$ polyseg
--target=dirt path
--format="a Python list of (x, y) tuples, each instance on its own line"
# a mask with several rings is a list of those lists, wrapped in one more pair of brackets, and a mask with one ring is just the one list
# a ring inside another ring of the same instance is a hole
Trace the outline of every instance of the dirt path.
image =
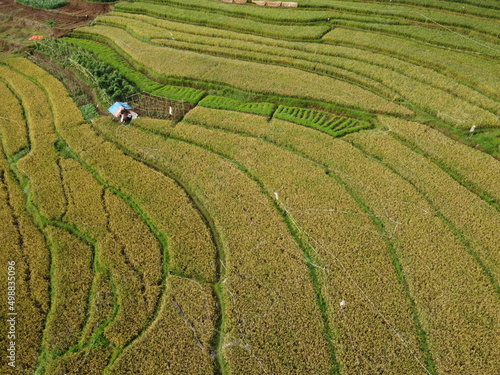
[(110, 8), (109, 4), (90, 3), (82, 0), (69, 0), (69, 4), (63, 7), (51, 10), (47, 10), (35, 9), (15, 2), (15, 0), (0, 0), (0, 15), (4, 15), (5, 22), (13, 21), (17, 22), (22, 21), (34, 26), (37, 24), (45, 26), (50, 26), (52, 30), (52, 34), (56, 37), (63, 35), (75, 28), (87, 24), (99, 15), (109, 12)]

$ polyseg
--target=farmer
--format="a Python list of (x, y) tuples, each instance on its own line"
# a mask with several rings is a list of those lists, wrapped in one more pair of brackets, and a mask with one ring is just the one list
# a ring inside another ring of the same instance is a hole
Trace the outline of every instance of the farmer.
[(120, 113), (120, 123), (124, 124), (130, 122), (132, 118), (132, 114), (126, 109), (122, 109), (122, 110)]

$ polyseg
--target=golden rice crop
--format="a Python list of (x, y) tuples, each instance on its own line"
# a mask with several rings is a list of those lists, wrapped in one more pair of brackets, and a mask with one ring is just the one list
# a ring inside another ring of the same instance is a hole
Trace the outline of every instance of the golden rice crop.
[[(193, 195), (203, 202), (219, 233), (224, 254), (224, 279), (221, 283), (225, 319), (223, 329), (222, 355), (230, 370), (239, 373), (261, 373), (265, 370), (270, 373), (309, 372), (313, 369), (326, 373), (332, 365), (329, 358), (326, 340), (316, 333), (323, 331), (323, 325), (311, 282), (299, 248), (288, 231), (283, 220), (265, 195), (261, 192), (260, 187), (233, 164), (204, 150), (185, 143), (150, 135), (131, 127), (116, 128), (105, 122), (97, 122), (98, 129), (116, 142), (148, 161), (169, 171), (188, 186)], [(205, 167), (199, 168), (201, 159)], [(149, 152), (143, 151), (146, 146)]]
[[(64, 188), (70, 202), (63, 218), (95, 237), (100, 250), (97, 254), (99, 267), (110, 271), (119, 307), (116, 315), (106, 324), (103, 319), (110, 319), (109, 300), (107, 306), (103, 305), (99, 293), (106, 290), (106, 282), (95, 286), (93, 300), (89, 300), (94, 309), (88, 312), (88, 324), (83, 338), (75, 335), (75, 322), (81, 318), (81, 309), (88, 307), (84, 304), (68, 298), (71, 309), (65, 306), (61, 296), (54, 297), (45, 335), (45, 358), (48, 368), (58, 371), (72, 365), (81, 358), (82, 350), (52, 360), (49, 354), (67, 349), (70, 344), (85, 343), (88, 339), (92, 340), (92, 324), (105, 324), (104, 333), (116, 344), (123, 345), (137, 334), (144, 325), (152, 316), (158, 296), (161, 274), (161, 255), (157, 244), (146, 226), (132, 209), (111, 193), (104, 194), (102, 187), (95, 183), (88, 171), (83, 169), (74, 159), (60, 159), (61, 176), (65, 177)], [(57, 116), (56, 125), (60, 129), (67, 131), (78, 128), (80, 118), (76, 116), (65, 116), (65, 109), (72, 108), (77, 111), (72, 101), (67, 97), (58, 98), (58, 93), (64, 90), (54, 78), (34, 69), (30, 72), (46, 88)], [(187, 234), (184, 242), (188, 245), (206, 236), (208, 244), (203, 251), (212, 249), (212, 245), (201, 218), (189, 214), (180, 216), (180, 220), (191, 220), (192, 226), (182, 231)], [(53, 258), (53, 262), (61, 262), (58, 258), (61, 248), (69, 246), (68, 233), (63, 242), (54, 239), (54, 231), (65, 232), (52, 226), (48, 232), (54, 242), (54, 250), (57, 254)], [(75, 272), (74, 268), (67, 269), (74, 272), (70, 275), (66, 274), (56, 265), (54, 269), (54, 278), (58, 280), (62, 278), (67, 279), (71, 276), (82, 278), (82, 282), (88, 281), (84, 272)], [(54, 330), (61, 329), (63, 322), (60, 309), (68, 309), (68, 328), (65, 335), (56, 335)], [(101, 368), (109, 353), (99, 351), (94, 353), (100, 360), (89, 368)], [(72, 255), (67, 251), (59, 255), (79, 257), (79, 261), (84, 262), (87, 257), (75, 250)], [(196, 265), (188, 264), (210, 281), (214, 277), (202, 269), (196, 270)], [(201, 262), (212, 262), (212, 266), (203, 264), (204, 269), (214, 268), (212, 252), (209, 259), (195, 260)], [(174, 204), (167, 204), (177, 216), (178, 201)], [(74, 299), (82, 298), (81, 290), (75, 288)], [(193, 211), (189, 201), (185, 198), (180, 207), (187, 206)], [(189, 241), (188, 237), (194, 231), (198, 231), (194, 240)], [(29, 74), (29, 63), (21, 67)], [(60, 284), (55, 281), (54, 290), (60, 290)], [(79, 322), (78, 333), (83, 327), (83, 322)], [(181, 196), (177, 187), (177, 194), (173, 194), (174, 198)], [(166, 232), (170, 235), (180, 237), (177, 233)], [(82, 263), (74, 262), (74, 266), (81, 266)], [(170, 196), (165, 202), (173, 202)], [(67, 286), (75, 284), (69, 280)], [(101, 279), (104, 273), (98, 271)], [(107, 202), (103, 210), (103, 201)], [(186, 262), (194, 263), (188, 258)], [(141, 252), (135, 251), (140, 247)]]
[[(428, 345), (438, 370), (456, 373), (464, 372), (476, 374), (493, 373), (498, 364), (498, 350), (495, 342), (498, 332), (498, 298), (486, 275), (451, 229), (445, 225), (414, 187), (373, 160), (365, 157), (357, 150), (345, 142), (306, 128), (296, 126), (273, 118), (268, 125), (267, 135), (262, 128), (258, 129), (259, 135), (279, 144), (294, 148), (307, 155), (319, 159), (336, 174), (341, 177), (383, 223), (386, 234), (396, 245), (396, 251), (424, 331), (428, 336)], [(239, 130), (252, 134), (254, 127), (240, 122)], [(217, 126), (225, 126), (213, 115), (210, 120)], [(484, 358), (479, 351), (496, 354)], [(465, 349), (471, 347), (479, 348), (473, 352)], [(198, 118), (202, 117), (199, 110)]]
[(457, 77), (460, 81), (467, 82), (472, 86), (494, 97), (498, 97), (500, 90), (500, 78), (497, 72), (497, 67), (491, 61), (472, 54), (431, 46), (407, 39), (364, 31), (346, 29), (339, 27), (331, 31), (323, 37), (324, 41), (335, 44), (342, 44), (365, 48), (398, 57), (404, 60), (416, 62), (424, 66), (431, 67), (439, 71), (445, 72), (453, 77)]
[[(319, 44), (296, 42), (279, 41), (275, 39), (251, 36), (244, 38), (241, 34), (220, 29), (213, 37), (211, 29), (204, 27), (198, 27), (196, 35), (182, 31), (175, 31), (175, 37), (164, 31), (166, 26), (172, 24), (168, 21), (158, 20), (151, 18), (144, 21), (140, 19), (131, 19), (127, 17), (108, 16), (101, 19), (101, 23), (126, 29), (130, 32), (148, 39), (152, 38), (151, 42), (161, 46), (210, 54), (228, 58), (255, 61), (260, 63), (275, 64), (296, 68), (346, 79), (374, 89), (379, 94), (389, 97), (394, 96), (392, 92), (378, 82), (359, 75), (343, 68), (338, 68), (338, 64), (335, 59), (328, 58), (317, 54), (312, 62), (308, 50), (314, 49), (315, 53), (319, 49), (313, 47)], [(166, 22), (165, 26), (161, 25), (161, 21)], [(175, 29), (182, 30), (179, 25)], [(192, 25), (186, 25), (189, 30)], [(289, 48), (281, 48), (285, 46)]]
[[(9, 350), (11, 341), (16, 342), (16, 365), (18, 369), (26, 369), (26, 373), (35, 369), (38, 353), (42, 338), (42, 333), (45, 316), (49, 308), (49, 284), (46, 276), (49, 268), (48, 250), (45, 246), (43, 236), (34, 226), (25, 209), (21, 190), (14, 178), (11, 176), (3, 149), (0, 149), (0, 220), (2, 227), (2, 250), (0, 254), (0, 261), (4, 268), (0, 279), (4, 286), (5, 299), (0, 309), (4, 322), (3, 326), (5, 333), (2, 342), (4, 350)], [(12, 318), (7, 313), (15, 312), (15, 337), (7, 335), (11, 333), (6, 320)], [(1, 364), (7, 369), (7, 357), (5, 352)]]
[[(41, 213), (49, 219), (58, 219), (63, 215), (66, 207), (66, 199), (64, 195), (58, 162), (59, 158), (54, 147), (54, 143), (57, 139), (54, 130), (51, 110), (45, 94), (37, 85), (21, 75), (6, 67), (0, 65), (0, 75), (9, 83), (12, 88), (21, 98), (22, 104), (27, 114), (31, 149), (28, 155), (21, 159), (17, 164), (19, 170), (29, 178), (33, 195), (31, 199), (39, 208)], [(15, 65), (18, 59), (8, 61)]]
[[(322, 167), (293, 153), (257, 139), (191, 126), (181, 122), (170, 131), (170, 135), (201, 145), (238, 161), (251, 173), (260, 180), (268, 191), (278, 193), (279, 200), (291, 218), (296, 221), (298, 230), (306, 242), (317, 248), (313, 261), (324, 267), (319, 277), (324, 289), (324, 297), (333, 331), (340, 337), (342, 342), (351, 342), (352, 346), (340, 346), (338, 355), (340, 366), (348, 368), (347, 372), (370, 371), (372, 365), (362, 357), (368, 357), (393, 374), (411, 370), (414, 374), (421, 371), (419, 363), (388, 327), (384, 324), (379, 315), (356, 288), (351, 277), (364, 287), (364, 292), (370, 296), (381, 312), (409, 338), (414, 350), (418, 345), (409, 307), (409, 301), (405, 300), (403, 287), (397, 279), (384, 239), (380, 236), (370, 218), (357, 204), (347, 191), (332, 178), (326, 175)], [(338, 303), (344, 299), (348, 300), (349, 308), (340, 312)], [(373, 336), (384, 342), (383, 346), (373, 347)], [(360, 357), (356, 357), (356, 350), (365, 353)], [(379, 290), (389, 291), (380, 295)]]
[(0, 111), (3, 115), (0, 118), (0, 126), (4, 150), (8, 156), (11, 156), (22, 149), (28, 147), (28, 143), (27, 128), (23, 114), (23, 110), (18, 100), (5, 83), (0, 81)]
[(80, 163), (73, 159), (67, 158), (60, 161), (64, 183), (64, 187), (68, 201), (68, 205), (63, 220), (73, 225), (78, 228), (83, 232), (88, 234), (97, 240), (102, 239), (106, 234), (106, 213), (103, 206), (103, 202), (104, 188)]
[(451, 139), (438, 131), (417, 123), (388, 117), (380, 117), (379, 119), (384, 126), (400, 137), (411, 146), (416, 146), (424, 152), (431, 158), (457, 174), (459, 178), (468, 184), (473, 186), (475, 191), (480, 193), (484, 192), (498, 202), (500, 201), (500, 181), (498, 177), (500, 174), (500, 166), (497, 160), (489, 155), (457, 142)]
[(107, 26), (98, 25), (79, 29), (83, 32), (100, 35), (108, 38), (112, 38), (116, 45), (135, 60), (157, 73), (166, 72), (169, 76), (200, 80), (207, 80), (215, 83), (226, 84), (249, 91), (298, 97), (297, 93), (303, 98), (327, 101), (345, 106), (364, 109), (382, 113), (390, 113), (408, 115), (413, 112), (401, 106), (352, 84), (333, 78), (314, 74), (287, 67), (273, 66), (251, 62), (228, 59), (185, 51), (171, 49), (150, 45), (135, 38), (123, 30)]
[[(416, 40), (446, 48), (461, 50), (470, 53), (478, 53), (490, 56), (494, 58), (499, 56), (498, 52), (495, 47), (495, 43), (488, 41), (488, 37), (480, 41), (478, 39), (485, 36), (474, 32), (477, 39), (467, 38), (452, 38), (449, 30), (442, 28), (435, 28), (422, 24), (394, 23), (390, 24), (365, 24), (361, 21), (352, 21), (336, 20), (334, 24), (350, 28), (369, 30), (373, 32), (378, 32), (395, 35), (399, 37)], [(461, 32), (466, 31), (462, 29)]]
[[(302, 50), (298, 45), (306, 44), (293, 42), (283, 43), (279, 46), (262, 44), (263, 37), (257, 42), (242, 40), (240, 34), (236, 39), (196, 35), (177, 31), (174, 37), (167, 37), (164, 27), (152, 25), (145, 21), (112, 16), (100, 19), (107, 24), (125, 28), (138, 35), (148, 38), (159, 38), (152, 41), (165, 46), (202, 52), (239, 59), (248, 59), (261, 62), (274, 63), (347, 78), (369, 87), (386, 96), (393, 97), (396, 92), (419, 106), (436, 114), (444, 120), (468, 129), (472, 125), (485, 125), (500, 124), (496, 115), (472, 104), (484, 105), (494, 111), (500, 110), (498, 103), (463, 85), (457, 85), (455, 81), (429, 69), (423, 68), (391, 58), (389, 67), (381, 66), (373, 58), (374, 54), (363, 51), (363, 56), (356, 56), (351, 49), (342, 48), (350, 52), (348, 56), (339, 56), (340, 47), (326, 45), (312, 46), (308, 45)], [(310, 57), (313, 48), (315, 55), (313, 62)], [(452, 93), (447, 92), (451, 86)]]
[[(106, 332), (115, 344), (121, 346), (137, 334), (144, 326), (146, 321), (151, 318), (159, 296), (162, 267), (162, 254), (156, 239), (147, 226), (132, 208), (100, 185), (86, 169), (73, 159), (65, 159), (61, 162), (63, 170), (64, 181), (69, 203), (67, 212), (63, 219), (84, 231), (94, 238), (99, 251), (96, 255), (98, 267), (98, 280), (89, 311), (89, 320), (103, 324), (104, 319), (108, 318), (111, 312), (99, 311), (107, 308), (102, 299), (106, 294), (107, 283), (103, 280), (103, 269), (110, 273), (120, 308), (119, 312), (109, 325)], [(83, 342), (87, 341), (96, 327), (88, 323), (86, 327)], [(130, 315), (134, 319), (127, 319)]]
[[(110, 270), (112, 281), (116, 288), (115, 292), (119, 308), (116, 316), (104, 329), (105, 334), (116, 346), (122, 346), (135, 337), (151, 318), (156, 306), (160, 288), (162, 256), (158, 244), (152, 236), (147, 227), (139, 218), (135, 212), (114, 195), (107, 192), (103, 195), (102, 191), (96, 183), (87, 184), (83, 181), (91, 179), (88, 171), (84, 170), (76, 162), (68, 160), (62, 164), (70, 170), (64, 172), (68, 179), (67, 188), (71, 203), (65, 218), (79, 226), (86, 223), (86, 228), (97, 240), (99, 248), (98, 261), (101, 267)], [(56, 94), (61, 88), (51, 76), (42, 76), (37, 79), (43, 83), (53, 101), (54, 111), (58, 115), (56, 124), (59, 129), (68, 131), (78, 125), (79, 117), (64, 117), (65, 106), (74, 104), (66, 97), (66, 101), (57, 99)], [(183, 215), (179, 219), (193, 219), (191, 228), (182, 231), (189, 233), (203, 225), (200, 219), (195, 217)], [(206, 235), (206, 230), (201, 229), (194, 240)], [(102, 216), (96, 219), (91, 217), (92, 213)], [(204, 275), (207, 271), (194, 269)], [(168, 203), (172, 196), (163, 198)], [(209, 265), (203, 265), (203, 269), (210, 269)], [(189, 245), (193, 240), (185, 242)], [(191, 263), (188, 267), (195, 268)], [(189, 201), (183, 204), (189, 206)], [(141, 252), (136, 251), (140, 246)], [(206, 278), (214, 277), (209, 274)], [(85, 204), (92, 202), (89, 206)], [(186, 263), (191, 260), (187, 258)], [(141, 185), (137, 184), (136, 189)]]
[[(93, 197), (103, 204), (106, 210), (107, 225), (105, 227), (108, 238), (97, 241), (100, 251), (98, 256), (100, 266), (110, 270), (110, 276), (115, 287), (114, 291), (119, 308), (118, 313), (104, 329), (105, 334), (115, 345), (122, 346), (136, 336), (139, 331), (145, 327), (145, 322), (149, 320), (156, 305), (157, 294), (159, 289), (161, 259), (157, 245), (148, 233), (148, 228), (136, 216), (134, 212), (113, 194), (106, 192), (102, 199), (98, 196)], [(99, 311), (103, 303), (97, 300), (94, 312), (96, 316), (91, 318), (98, 322), (107, 317)], [(82, 356), (66, 356), (63, 361), (55, 362), (60, 366), (68, 366)], [(105, 355), (104, 351), (95, 355)], [(69, 180), (67, 173), (64, 180)], [(86, 327), (91, 328), (89, 322)], [(72, 184), (77, 186), (76, 181)], [(160, 319), (164, 319), (160, 314)]]
[[(328, 166), (346, 181), (384, 222), (387, 234), (395, 239), (398, 246), (396, 249), (422, 324), (422, 328), (428, 335), (428, 344), (438, 369), (454, 373), (465, 372), (473, 374), (493, 373), (498, 364), (495, 359), (499, 355), (494, 355), (487, 361), (476, 351), (466, 353), (465, 349), (475, 345), (490, 353), (496, 353), (495, 337), (500, 333), (492, 327), (491, 321), (497, 322), (498, 298), (482, 269), (468, 253), (465, 247), (448, 227), (438, 218), (432, 215), (432, 210), (413, 187), (390, 173), (381, 166), (363, 157), (356, 151), (341, 142), (328, 141), (324, 147), (302, 138), (300, 148), (304, 152), (321, 157)], [(478, 304), (483, 307), (480, 313), (475, 310)], [(471, 320), (472, 314), (478, 318)]]
[[(496, 7), (491, 0), (476, 2), (472, 1), (467, 5), (461, 3), (442, 4), (435, 1), (413, 1), (403, 0), (402, 3), (412, 4), (413, 5), (391, 4), (350, 2), (342, 1), (329, 1), (305, 0), (304, 5), (316, 7), (325, 7), (344, 11), (345, 12), (356, 12), (377, 15), (391, 16), (400, 20), (403, 19), (425, 22), (434, 21), (443, 25), (463, 27), (488, 32), (495, 33), (494, 20), (489, 20), (476, 17), (471, 14), (463, 14), (467, 6), (467, 9), (474, 9), (478, 12), (478, 8), (470, 5), (470, 4), (481, 3), (481, 6), (489, 9), (487, 10), (483, 8), (479, 15), (484, 15), (488, 18), (495, 18), (498, 13)], [(443, 8), (448, 10), (443, 12)]]
[[(398, 80), (389, 79), (388, 72), (380, 68), (389, 69), (393, 74), (414, 80), (455, 95), (464, 100), (492, 111), (498, 111), (498, 102), (475, 90), (458, 82), (454, 77), (450, 77), (442, 73), (414, 63), (393, 57), (360, 49), (336, 45), (285, 41), (239, 33), (230, 31), (173, 22), (140, 15), (134, 15), (122, 13), (114, 13), (100, 18), (101, 22), (132, 30), (135, 34), (150, 38), (155, 42), (174, 47), (217, 53), (223, 53), (228, 56), (243, 57), (258, 60), (305, 67), (311, 70), (328, 72), (367, 84), (383, 94), (388, 89), (377, 81), (384, 79), (384, 84), (405, 90), (397, 85)], [(311, 53), (314, 53), (314, 64), (309, 64)], [(371, 82), (368, 77), (378, 80)]]
[(50, 374), (68, 374), (77, 370), (79, 375), (86, 375), (101, 374), (108, 363), (110, 355), (109, 349), (103, 348), (96, 348), (94, 349), (86, 349), (83, 351), (76, 353), (71, 352), (61, 357), (57, 357), (54, 361), (49, 363), (45, 369), (45, 373)]
[[(111, 178), (109, 182), (135, 201), (153, 221), (161, 232), (168, 236), (169, 264), (172, 272), (200, 277), (206, 280), (215, 280), (214, 246), (210, 234), (200, 215), (193, 206), (191, 201), (176, 183), (157, 172), (151, 170), (125, 156), (118, 150), (109, 144), (105, 144), (86, 126), (80, 127), (81, 116), (64, 116), (70, 106), (72, 113), (77, 110), (69, 96), (59, 94), (65, 90), (61, 83), (49, 75), (40, 71), (37, 79), (42, 82), (49, 96), (56, 115), (56, 126), (59, 133), (76, 152), (91, 164), (105, 180)], [(27, 71), (37, 72), (28, 61), (23, 68)], [(158, 186), (162, 186), (162, 194), (158, 194)], [(100, 153), (91, 152), (93, 148), (99, 149)], [(187, 221), (190, 225), (186, 226)]]
[(44, 230), (48, 237), (51, 249), (51, 308), (47, 316), (43, 339), (43, 349), (49, 356), (66, 351), (72, 346), (77, 344), (87, 314), (88, 300), (93, 275), (92, 270), (92, 248), (66, 231), (57, 227), (47, 226)]
[[(167, 236), (169, 267), (171, 272), (198, 277), (207, 280), (215, 280), (215, 249), (210, 234), (199, 213), (194, 207), (186, 193), (171, 179), (131, 159), (112, 145), (98, 137), (86, 124), (85, 126), (69, 129), (60, 129), (68, 143), (103, 179), (126, 195), (132, 197), (147, 216), (151, 218), (159, 230)], [(146, 147), (143, 151), (148, 152), (150, 148)], [(184, 225), (187, 221), (191, 225)], [(99, 152), (93, 152), (97, 148)]]
[(84, 121), (83, 116), (80, 110), (78, 110), (68, 92), (60, 82), (44, 70), (39, 67), (28, 60), (23, 58), (14, 58), (6, 60), (6, 62), (22, 73), (34, 79), (43, 87), (42, 96), (48, 96), (51, 103), (51, 107), (56, 125), (61, 123), (67, 126), (76, 126), (82, 124)]
[(425, 157), (416, 153), (409, 152), (408, 148), (386, 133), (382, 134), (366, 134), (349, 135), (348, 139), (382, 160), (393, 168), (422, 192), (435, 208), (460, 230), (470, 244), (472, 250), (479, 255), (487, 268), (498, 282), (500, 278), (500, 259), (497, 253), (498, 245), (500, 241), (498, 226), (500, 215), (497, 210), (483, 201), (476, 195), (454, 181), (451, 177)]
[(121, 347), (138, 334), (148, 321), (152, 318), (159, 296), (162, 273), (162, 255), (160, 246), (147, 226), (130, 206), (114, 194), (106, 191), (103, 203), (106, 211), (107, 223), (106, 227), (107, 235), (103, 241), (103, 245), (99, 261), (105, 268), (110, 270), (113, 283), (116, 287), (115, 292), (119, 308), (117, 315), (105, 329), (105, 334), (116, 346)]
[[(214, 14), (205, 10), (189, 9), (180, 9), (174, 6), (161, 5), (142, 3), (129, 4), (125, 3), (121, 3), (115, 7), (118, 11), (151, 15), (157, 18), (167, 18), (201, 24), (208, 24), (214, 27), (228, 28), (240, 31), (246, 33), (252, 33), (287, 39), (318, 39), (331, 28), (327, 25), (323, 24), (295, 24), (288, 22), (288, 24), (267, 23), (267, 22), (239, 16), (236, 17), (222, 14)], [(300, 12), (282, 12), (282, 14), (289, 15), (297, 14), (310, 15), (315, 13)], [(272, 12), (276, 15), (280, 13)], [(324, 18), (329, 17), (325, 14)]]
[(171, 275), (167, 278), (166, 292), (161, 305), (158, 318), (148, 328), (143, 334), (124, 350), (120, 357), (109, 368), (109, 374), (143, 373), (154, 374), (167, 373), (214, 374), (214, 365), (211, 357), (213, 348), (211, 342), (212, 338), (215, 334), (216, 304), (210, 287), (191, 279)]

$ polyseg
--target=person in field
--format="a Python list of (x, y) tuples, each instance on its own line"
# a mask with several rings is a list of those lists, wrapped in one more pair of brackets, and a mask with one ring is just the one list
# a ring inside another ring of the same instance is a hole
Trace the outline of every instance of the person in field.
[(124, 108), (121, 112), (120, 115), (120, 123), (125, 124), (125, 123), (129, 123), (132, 119), (132, 114), (128, 110)]

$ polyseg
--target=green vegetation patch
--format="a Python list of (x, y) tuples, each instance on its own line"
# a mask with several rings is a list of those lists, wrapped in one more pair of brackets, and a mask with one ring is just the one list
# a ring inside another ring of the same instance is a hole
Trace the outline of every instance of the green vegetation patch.
[(65, 66), (69, 66), (80, 73), (84, 77), (100, 89), (108, 101), (120, 101), (124, 100), (132, 94), (136, 93), (136, 89), (130, 83), (125, 76), (112, 66), (105, 62), (96, 59), (96, 56), (84, 49), (70, 44), (62, 40), (56, 40), (52, 39), (42, 43), (38, 43), (35, 47), (36, 51), (45, 55), (58, 64)]
[(64, 0), (16, 0), (16, 2), (22, 4), (27, 5), (34, 8), (45, 9), (53, 9), (64, 6), (68, 4), (68, 2)]
[(289, 107), (280, 105), (274, 114), (274, 117), (306, 126), (322, 131), (335, 137), (338, 137), (372, 127), (371, 123), (354, 118), (344, 116), (340, 116), (322, 111), (317, 111), (310, 109), (294, 107)]
[(96, 107), (91, 103), (80, 106), (79, 108), (85, 120), (85, 121), (89, 122), (94, 119), (98, 117), (99, 117), (99, 113), (97, 111)]
[(199, 102), (198, 104), (204, 107), (216, 109), (235, 110), (233, 111), (243, 112), (261, 115), (270, 116), (272, 115), (276, 107), (273, 103), (255, 102), (257, 103), (245, 103), (238, 100), (220, 96), (210, 95)]
[(175, 100), (181, 100), (186, 102), (195, 104), (205, 95), (204, 91), (188, 87), (166, 85), (152, 80), (143, 73), (137, 70), (127, 61), (110, 47), (105, 44), (92, 40), (76, 38), (65, 38), (64, 40), (70, 43), (81, 47), (93, 53), (102, 61), (116, 69), (141, 90), (155, 95)]

